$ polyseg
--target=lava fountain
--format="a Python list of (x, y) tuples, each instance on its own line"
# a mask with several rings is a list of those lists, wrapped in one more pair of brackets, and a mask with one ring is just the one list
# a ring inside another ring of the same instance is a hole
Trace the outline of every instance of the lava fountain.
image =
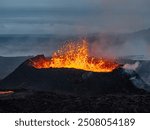
[(31, 64), (34, 68), (38, 69), (47, 68), (73, 68), (78, 69), (95, 72), (111, 72), (116, 68), (119, 66), (114, 60), (109, 60), (102, 58), (90, 57), (89, 55), (89, 51), (88, 42), (85, 40), (83, 40), (79, 42), (70, 42), (61, 47), (60, 49), (53, 53), (51, 58), (45, 58), (47, 57), (41, 58), (36, 59), (36, 58), (31, 60)]

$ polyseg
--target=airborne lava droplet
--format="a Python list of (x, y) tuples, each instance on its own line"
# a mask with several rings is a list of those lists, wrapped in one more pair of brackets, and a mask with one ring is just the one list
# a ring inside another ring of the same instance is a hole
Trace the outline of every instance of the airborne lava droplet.
[(52, 58), (44, 58), (34, 59), (31, 61), (31, 65), (36, 68), (38, 69), (47, 68), (71, 68), (80, 69), (88, 71), (97, 72), (110, 72), (112, 71), (119, 66), (117, 63), (111, 60), (103, 59), (105, 58), (100, 58), (90, 57), (89, 54), (88, 42), (86, 40), (82, 40), (82, 41), (75, 43), (76, 42), (71, 42), (66, 44), (61, 48), (57, 51), (52, 54)]

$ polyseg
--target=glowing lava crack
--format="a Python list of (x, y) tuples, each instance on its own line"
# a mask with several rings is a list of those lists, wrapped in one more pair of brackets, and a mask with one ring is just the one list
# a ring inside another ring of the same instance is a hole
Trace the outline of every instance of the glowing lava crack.
[(118, 67), (118, 64), (111, 60), (107, 60), (103, 58), (100, 58), (90, 57), (89, 54), (88, 42), (86, 40), (82, 40), (82, 41), (76, 43), (72, 42), (66, 44), (61, 48), (57, 51), (52, 54), (52, 58), (40, 58), (31, 60), (31, 62), (30, 64), (34, 67), (38, 69), (47, 68), (71, 68), (80, 69), (88, 71), (99, 72), (111, 72)]

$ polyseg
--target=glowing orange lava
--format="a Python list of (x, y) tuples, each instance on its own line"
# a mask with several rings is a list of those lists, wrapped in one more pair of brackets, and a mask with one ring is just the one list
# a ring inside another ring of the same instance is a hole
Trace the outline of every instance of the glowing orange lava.
[(89, 55), (88, 42), (85, 40), (83, 40), (77, 43), (71, 42), (65, 45), (57, 51), (53, 53), (52, 58), (41, 58), (33, 60), (32, 61), (32, 66), (38, 69), (47, 68), (71, 68), (80, 69), (88, 71), (99, 72), (109, 72), (113, 71), (117, 66), (118, 68), (118, 64), (110, 60), (108, 60), (101, 58), (89, 57)]
[(11, 94), (15, 92), (12, 91), (0, 91), (0, 95)]

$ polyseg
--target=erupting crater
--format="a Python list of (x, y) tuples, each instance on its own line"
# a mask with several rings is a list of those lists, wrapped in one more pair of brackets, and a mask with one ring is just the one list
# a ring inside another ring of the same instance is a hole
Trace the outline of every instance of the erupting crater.
[(91, 57), (89, 55), (89, 51), (88, 42), (85, 40), (83, 40), (79, 42), (70, 42), (66, 44), (58, 50), (57, 51), (53, 53), (51, 58), (41, 57), (32, 59), (30, 63), (30, 65), (37, 69), (48, 68), (71, 68), (78, 69), (95, 72), (111, 72), (119, 66), (116, 62), (112, 60), (108, 60), (103, 58), (99, 58)]
[(83, 40), (79, 42), (71, 42), (66, 44), (58, 50), (51, 55), (53, 56), (48, 58), (43, 55), (40, 55), (29, 59), (24, 62), (10, 74), (0, 82), (1, 89), (2, 94), (5, 93), (4, 90), (15, 90), (15, 92), (20, 91), (36, 91), (53, 92), (57, 94), (63, 94), (68, 95), (68, 94), (88, 97), (91, 96), (95, 96), (103, 94), (138, 94), (138, 93), (142, 94), (144, 91), (136, 87), (132, 80), (139, 81), (146, 87), (147, 87), (136, 73), (131, 74), (125, 71), (121, 66), (121, 65), (116, 63), (115, 60), (111, 60), (102, 58), (98, 58), (92, 57), (89, 48), (87, 40)]

